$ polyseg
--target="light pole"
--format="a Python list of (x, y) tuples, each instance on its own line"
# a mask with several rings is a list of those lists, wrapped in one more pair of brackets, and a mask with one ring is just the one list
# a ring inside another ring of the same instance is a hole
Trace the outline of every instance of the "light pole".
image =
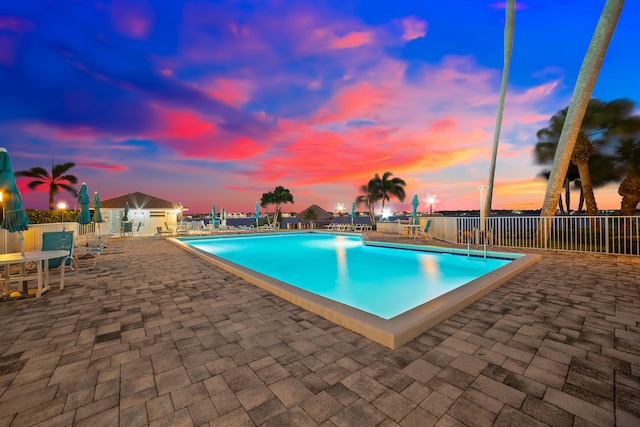
[(57, 206), (61, 211), (61, 222), (64, 222), (64, 210), (65, 210), (67, 206), (65, 202), (59, 202)]
[(435, 199), (433, 197), (429, 197), (427, 201), (429, 205), (430, 209), (430, 216), (432, 216), (433, 208), (433, 204), (435, 203)]

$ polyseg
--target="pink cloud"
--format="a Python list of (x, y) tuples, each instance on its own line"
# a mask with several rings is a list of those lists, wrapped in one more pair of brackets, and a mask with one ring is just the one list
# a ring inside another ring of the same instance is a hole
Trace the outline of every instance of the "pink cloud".
[(250, 98), (250, 93), (253, 85), (248, 81), (244, 80), (237, 80), (220, 78), (216, 79), (210, 86), (212, 87), (207, 91), (212, 97), (235, 107), (240, 107), (246, 103)]
[(343, 49), (359, 47), (370, 43), (373, 38), (371, 33), (358, 31), (354, 31), (342, 37), (335, 39), (330, 42), (330, 47), (334, 49)]
[(100, 163), (82, 163), (77, 165), (78, 167), (82, 167), (94, 169), (99, 169), (119, 171), (124, 171), (128, 170), (128, 167), (124, 165), (119, 165)]
[(426, 35), (427, 27), (427, 23), (413, 16), (402, 19), (401, 24), (403, 31), (402, 39), (408, 41), (423, 37)]
[(155, 15), (152, 7), (144, 0), (114, 0), (108, 7), (108, 11), (114, 30), (126, 37), (137, 39), (146, 39), (149, 34), (153, 29), (155, 21)]

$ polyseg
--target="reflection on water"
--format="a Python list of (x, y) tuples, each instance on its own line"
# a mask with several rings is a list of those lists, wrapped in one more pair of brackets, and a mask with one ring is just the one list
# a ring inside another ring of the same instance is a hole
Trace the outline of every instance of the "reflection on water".
[(430, 256), (427, 256), (419, 258), (420, 268), (423, 273), (431, 280), (437, 280), (441, 278), (441, 269), (439, 264), (435, 258)]

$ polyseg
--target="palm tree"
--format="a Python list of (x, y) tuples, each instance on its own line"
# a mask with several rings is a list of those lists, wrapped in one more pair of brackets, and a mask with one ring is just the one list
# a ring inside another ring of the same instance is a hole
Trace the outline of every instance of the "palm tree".
[[(569, 107), (567, 111), (565, 123), (558, 142), (558, 146), (540, 215), (545, 216), (553, 216), (561, 193), (568, 167), (586, 110), (609, 43), (623, 7), (624, 0), (607, 0), (604, 7), (581, 67)], [(551, 221), (545, 225), (546, 236), (550, 235)]]
[(76, 196), (77, 192), (73, 187), (64, 182), (65, 181), (71, 184), (77, 184), (78, 178), (74, 175), (65, 173), (77, 164), (68, 161), (67, 163), (54, 165), (52, 162), (51, 175), (45, 168), (39, 167), (34, 167), (29, 170), (16, 171), (15, 174), (18, 177), (25, 177), (34, 178), (34, 180), (28, 183), (27, 187), (33, 190), (43, 184), (49, 185), (49, 210), (54, 210), (54, 197), (61, 189), (69, 192)]
[(402, 202), (405, 199), (406, 195), (404, 188), (406, 185), (405, 181), (399, 178), (395, 178), (389, 179), (393, 174), (390, 172), (385, 172), (381, 178), (376, 174), (374, 179), (376, 180), (379, 187), (379, 194), (382, 201), (382, 210), (384, 210), (384, 205), (386, 201), (390, 200), (390, 196), (394, 196)]
[(291, 194), (289, 189), (285, 189), (285, 188), (281, 186), (277, 186), (273, 192), (263, 193), (261, 200), (261, 207), (268, 207), (269, 204), (275, 204), (275, 212), (273, 221), (274, 225), (278, 220), (281, 213), (281, 204), (286, 203), (294, 203), (293, 195)]
[(374, 211), (375, 207), (375, 203), (379, 198), (379, 192), (378, 194), (379, 187), (375, 178), (373, 178), (367, 184), (360, 187), (360, 191), (365, 194), (357, 196), (355, 201), (356, 205), (366, 204), (369, 214), (371, 224), (375, 224), (375, 215)]
[(622, 196), (621, 205), (621, 216), (633, 216), (640, 201), (640, 139), (622, 139), (617, 149), (617, 160), (619, 161), (621, 171), (626, 175), (619, 186), (618, 193)]
[(357, 197), (355, 201), (357, 205), (365, 203), (369, 211), (371, 223), (375, 225), (375, 204), (378, 200), (382, 200), (382, 210), (384, 210), (384, 202), (390, 200), (391, 195), (402, 201), (405, 199), (406, 195), (404, 188), (406, 185), (405, 181), (399, 178), (390, 178), (393, 174), (390, 172), (384, 172), (382, 179), (377, 173), (367, 184), (360, 187), (360, 189), (363, 194)]
[(507, 86), (513, 42), (514, 30), (515, 0), (507, 0), (505, 11), (506, 15), (505, 19), (504, 42), (504, 54), (503, 71), (501, 84), (500, 95), (495, 127), (491, 162), (489, 171), (488, 190), (486, 198), (485, 205), (479, 208), (484, 209), (485, 215), (490, 214), (491, 210), (494, 182), (496, 162), (504, 107), (504, 102)]
[[(588, 104), (578, 131), (575, 144), (571, 158), (571, 163), (577, 167), (580, 178), (580, 183), (586, 204), (588, 216), (598, 216), (598, 210), (593, 189), (596, 184), (592, 179), (591, 170), (598, 170), (589, 166), (590, 159), (597, 154), (596, 146), (600, 147), (612, 141), (615, 135), (630, 130), (638, 119), (632, 115), (636, 105), (632, 100), (622, 99), (606, 102), (595, 99), (591, 99)], [(555, 155), (567, 116), (568, 107), (551, 117), (548, 126), (538, 131), (537, 136), (540, 141), (536, 146), (536, 157), (540, 160), (548, 160), (551, 152)]]

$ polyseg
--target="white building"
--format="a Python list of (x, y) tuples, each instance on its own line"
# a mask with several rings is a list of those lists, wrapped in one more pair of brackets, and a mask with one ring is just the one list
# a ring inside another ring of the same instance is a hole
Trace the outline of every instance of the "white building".
[(100, 202), (103, 221), (109, 229), (112, 234), (120, 234), (125, 205), (128, 201), (129, 206), (128, 219), (132, 222), (132, 231), (137, 235), (151, 235), (156, 233), (156, 227), (176, 227), (178, 208), (176, 204), (162, 199), (139, 192), (129, 194), (106, 200)]

